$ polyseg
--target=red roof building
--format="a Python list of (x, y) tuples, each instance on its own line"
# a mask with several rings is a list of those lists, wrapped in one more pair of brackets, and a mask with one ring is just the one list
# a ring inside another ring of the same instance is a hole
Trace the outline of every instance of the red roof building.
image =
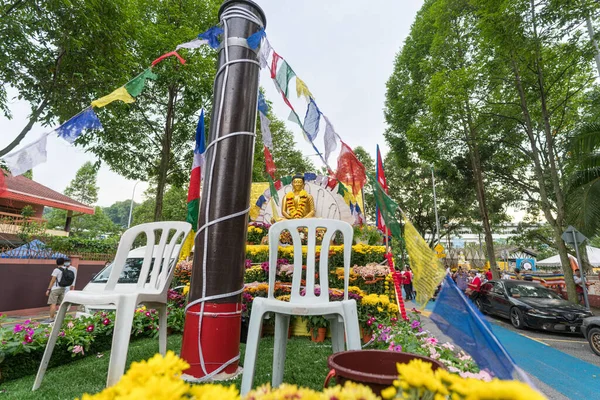
[(67, 220), (65, 226), (65, 231), (69, 231), (70, 220), (73, 213), (84, 214), (94, 214), (94, 207), (83, 204), (51, 189), (37, 182), (31, 180), (21, 175), (15, 176), (8, 174), (4, 179), (5, 186), (3, 191), (0, 192), (0, 230), (4, 233), (15, 233), (6, 231), (8, 226), (13, 225), (20, 226), (23, 219), (21, 212), (25, 206), (29, 205), (34, 209), (34, 214), (32, 219), (44, 222), (42, 218), (44, 207), (49, 207), (67, 210)]

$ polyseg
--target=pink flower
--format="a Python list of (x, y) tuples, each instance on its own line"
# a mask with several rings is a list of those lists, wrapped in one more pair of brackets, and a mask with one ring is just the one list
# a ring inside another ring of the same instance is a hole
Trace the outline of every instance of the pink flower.
[(33, 336), (34, 332), (35, 332), (33, 328), (26, 328), (25, 331), (26, 335)]
[(74, 324), (72, 321), (68, 322), (67, 327), (67, 328), (72, 329), (74, 326)]
[(148, 311), (144, 314), (148, 317), (152, 316), (150, 315), (152, 314)]
[(29, 319), (25, 320), (24, 323), (25, 325), (29, 325), (31, 322), (31, 320)]
[(76, 354), (81, 353), (83, 356), (84, 354), (84, 348), (80, 345), (75, 345), (72, 350), (72, 352)]
[(411, 328), (415, 329), (420, 327), (421, 325), (419, 321), (415, 320), (411, 323)]
[(402, 346), (400, 345), (395, 345), (392, 341), (388, 349), (388, 350), (396, 352), (402, 352)]
[(492, 378), (490, 374), (486, 371), (482, 369), (479, 373), (463, 372), (459, 372), (459, 375), (464, 378), (472, 378), (477, 379), (488, 382), (492, 380)]
[(28, 343), (32, 343), (33, 341), (33, 340), (32, 336), (29, 335), (25, 335), (23, 344)]
[(13, 329), (13, 332), (16, 333), (20, 332), (24, 330), (24, 327), (22, 325), (18, 324), (16, 324)]
[(107, 318), (103, 320), (103, 323), (105, 326), (111, 323), (110, 319)]
[(378, 326), (378, 329), (382, 329), (383, 327), (383, 325), (382, 324), (378, 324), (377, 328)]
[(431, 345), (436, 345), (438, 343), (438, 339), (437, 339), (434, 337), (429, 337), (425, 339), (425, 343)]
[(447, 348), (445, 349), (451, 350), (451, 351), (455, 349), (455, 346), (448, 342), (447, 342), (443, 344), (442, 343), (442, 347)]
[[(65, 331), (60, 331), (59, 336), (64, 337), (65, 335)], [(48, 334), (47, 336), (49, 336)]]
[(86, 330), (89, 332), (93, 332), (95, 327), (94, 327), (93, 323), (92, 325), (87, 326)]
[(371, 326), (373, 322), (371, 322), (373, 321), (369, 319), (367, 322), (367, 325), (370, 326)]

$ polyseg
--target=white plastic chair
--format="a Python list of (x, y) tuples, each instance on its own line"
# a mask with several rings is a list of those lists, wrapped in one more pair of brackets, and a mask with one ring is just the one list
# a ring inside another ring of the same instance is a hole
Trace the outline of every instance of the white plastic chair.
[[(139, 304), (145, 304), (157, 310), (159, 317), (159, 352), (164, 355), (167, 347), (167, 294), (182, 244), (191, 230), (191, 224), (184, 222), (171, 221), (140, 224), (129, 229), (122, 235), (107, 283), (102, 292), (70, 291), (66, 294), (57, 314), (32, 390), (38, 389), (41, 384), (68, 309), (73, 304), (97, 306), (111, 304), (116, 305), (116, 315), (107, 380), (107, 387), (117, 384), (124, 372), (135, 310)], [(116, 287), (132, 245), (140, 234), (146, 234), (146, 250), (136, 287), (133, 291), (125, 292)], [(158, 236), (158, 244), (155, 244)]]
[[(277, 387), (283, 382), (283, 377), (290, 316), (323, 315), (329, 320), (332, 334), (332, 347), (334, 353), (344, 350), (344, 333), (346, 334), (348, 350), (361, 350), (360, 336), (356, 301), (348, 299), (351, 249), (353, 234), (353, 227), (344, 221), (312, 218), (314, 219), (286, 220), (272, 225), (269, 231), (269, 285), (268, 298), (256, 297), (253, 302), (246, 346), (241, 391), (242, 397), (252, 389), (255, 365), (263, 316), (268, 312), (275, 312), (275, 336), (272, 381), (272, 387)], [(274, 292), (280, 233), (287, 229), (292, 235), (294, 250), (294, 268), (290, 301), (286, 302), (275, 299)], [(329, 301), (328, 258), (330, 243), (336, 230), (342, 233), (344, 242), (344, 301)], [(302, 263), (302, 247), (298, 228), (308, 228), (305, 295), (301, 295)], [(315, 278), (316, 234), (317, 228), (326, 228), (322, 243), (318, 274), (320, 287), (320, 296), (315, 295)]]

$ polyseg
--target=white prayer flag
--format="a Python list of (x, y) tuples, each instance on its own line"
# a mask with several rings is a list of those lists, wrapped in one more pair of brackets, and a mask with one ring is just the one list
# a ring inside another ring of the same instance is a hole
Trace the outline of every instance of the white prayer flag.
[(272, 48), (267, 38), (265, 37), (261, 46), (259, 54), (259, 60), (261, 69), (266, 67), (268, 64), (268, 60), (272, 51)]
[(308, 106), (304, 121), (303, 128), (306, 134), (309, 138), (311, 142), (315, 140), (317, 136), (319, 131), (320, 111), (317, 106), (315, 102), (311, 99)]
[(47, 134), (44, 134), (41, 138), (17, 151), (7, 155), (2, 159), (5, 161), (13, 176), (20, 175), (30, 170), (34, 167), (45, 162), (47, 158), (46, 146), (47, 144)]
[(196, 49), (208, 44), (209, 44), (208, 40), (196, 38), (197, 39), (192, 40), (192, 41), (181, 44), (177, 46), (176, 45), (176, 50), (178, 50), (182, 48), (191, 49)]
[(259, 113), (261, 124), (261, 129), (263, 144), (269, 148), (271, 150), (273, 150), (272, 136), (270, 130), (270, 125), (271, 121), (261, 112), (262, 113)]
[(324, 120), (325, 118), (326, 126), (324, 136), (325, 158), (327, 162), (329, 156), (337, 147), (337, 140), (339, 136), (335, 131), (333, 126), (325, 115), (323, 115)]

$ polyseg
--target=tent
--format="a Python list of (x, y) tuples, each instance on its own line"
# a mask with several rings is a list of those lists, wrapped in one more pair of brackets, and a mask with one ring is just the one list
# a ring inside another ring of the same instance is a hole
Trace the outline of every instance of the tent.
[(1, 253), (0, 254), (0, 258), (8, 258), (31, 259), (56, 259), (61, 257), (64, 258), (69, 258), (68, 256), (62, 253), (56, 252), (49, 248), (41, 241), (35, 238), (34, 240), (14, 249)]
[[(600, 267), (600, 248), (590, 247), (592, 246), (586, 246), (589, 260), (590, 264), (594, 267)], [(561, 265), (560, 257), (558, 254), (552, 257), (536, 262), (536, 266), (543, 267), (560, 267)]]

